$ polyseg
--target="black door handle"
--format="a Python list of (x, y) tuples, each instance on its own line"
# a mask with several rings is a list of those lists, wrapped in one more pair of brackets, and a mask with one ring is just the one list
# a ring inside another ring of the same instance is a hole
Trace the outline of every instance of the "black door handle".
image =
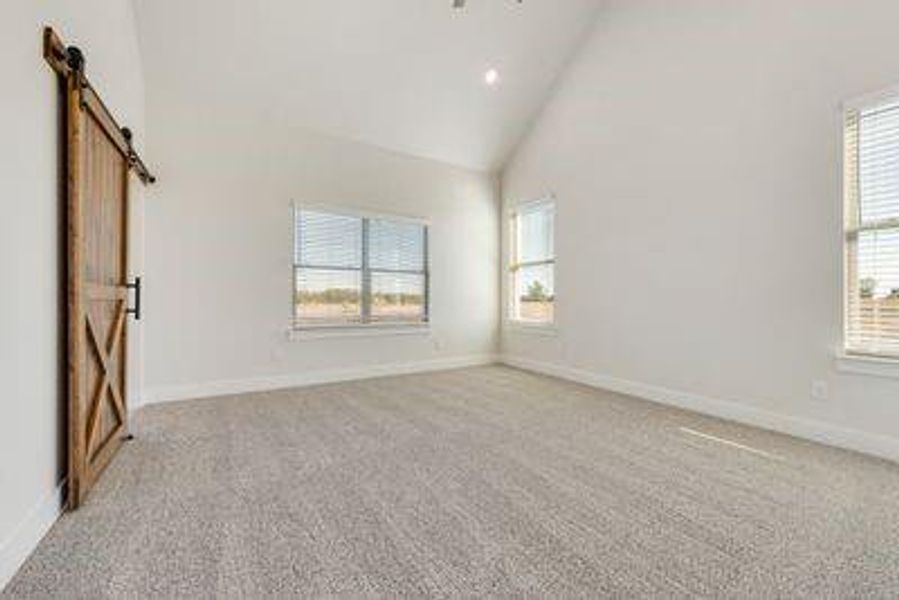
[(134, 315), (135, 320), (141, 320), (141, 289), (142, 291), (141, 277), (135, 277), (133, 282), (127, 283), (126, 288), (135, 290), (134, 298), (135, 302), (133, 307), (126, 308), (126, 313)]

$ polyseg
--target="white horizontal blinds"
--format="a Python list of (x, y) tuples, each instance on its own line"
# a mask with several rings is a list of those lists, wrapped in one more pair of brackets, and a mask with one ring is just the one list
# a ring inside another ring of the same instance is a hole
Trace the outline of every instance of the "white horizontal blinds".
[(427, 228), (419, 223), (378, 219), (371, 219), (368, 223), (368, 266), (370, 278), (370, 304), (369, 317), (372, 322), (422, 322), (427, 320)]
[(518, 213), (519, 231), (520, 263), (530, 263), (546, 261), (551, 262), (554, 258), (554, 229), (553, 225), (554, 217), (554, 210), (550, 204), (541, 204)]
[(375, 323), (411, 323), (428, 321), (427, 227), (421, 223), (335, 214), (316, 210), (298, 209), (295, 215), (295, 280), (296, 284), (295, 317), (298, 326), (345, 325)]
[(847, 111), (845, 123), (846, 182), (847, 304), (847, 348), (849, 352), (899, 358), (899, 101), (862, 110)]
[(295, 221), (296, 231), (295, 281), (296, 287), (295, 315), (299, 325), (360, 323), (362, 318), (363, 252), (362, 218), (307, 210), (298, 210)]
[(541, 323), (549, 323), (554, 321), (554, 275), (555, 263), (554, 244), (555, 214), (554, 205), (549, 202), (541, 202), (523, 207), (512, 216), (512, 296), (511, 317), (516, 320)]

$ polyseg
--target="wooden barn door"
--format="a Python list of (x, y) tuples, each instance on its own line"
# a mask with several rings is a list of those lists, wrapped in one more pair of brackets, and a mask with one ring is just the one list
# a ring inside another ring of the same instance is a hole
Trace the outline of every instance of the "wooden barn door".
[(128, 161), (106, 131), (105, 126), (81, 103), (79, 91), (73, 89), (69, 95), (69, 137), (70, 167), (74, 176), (70, 178), (69, 229), (70, 325), (70, 437), (70, 505), (78, 506), (127, 434), (126, 369), (126, 322), (129, 297), (127, 281), (128, 215)]
[(139, 281), (136, 287), (136, 309), (129, 309), (128, 255), (129, 170), (136, 166), (144, 182), (154, 181), (132, 149), (130, 132), (119, 127), (84, 75), (84, 58), (76, 48), (65, 48), (49, 29), (45, 34), (45, 57), (64, 78), (66, 101), (66, 169), (68, 272), (68, 497), (69, 509), (78, 507), (128, 435), (128, 417), (126, 391), (128, 314), (133, 313), (139, 318)]

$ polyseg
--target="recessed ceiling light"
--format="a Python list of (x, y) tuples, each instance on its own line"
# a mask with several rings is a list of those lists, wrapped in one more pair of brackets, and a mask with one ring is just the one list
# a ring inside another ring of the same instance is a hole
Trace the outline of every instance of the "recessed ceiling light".
[(493, 86), (497, 84), (499, 80), (499, 74), (497, 70), (491, 68), (485, 73), (484, 78), (485, 83), (489, 86)]

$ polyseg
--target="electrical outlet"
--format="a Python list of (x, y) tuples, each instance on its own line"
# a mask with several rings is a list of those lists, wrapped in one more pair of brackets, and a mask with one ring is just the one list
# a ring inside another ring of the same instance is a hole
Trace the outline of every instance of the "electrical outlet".
[(814, 380), (811, 385), (811, 398), (820, 402), (827, 401), (829, 398), (829, 386), (827, 382), (822, 380)]

